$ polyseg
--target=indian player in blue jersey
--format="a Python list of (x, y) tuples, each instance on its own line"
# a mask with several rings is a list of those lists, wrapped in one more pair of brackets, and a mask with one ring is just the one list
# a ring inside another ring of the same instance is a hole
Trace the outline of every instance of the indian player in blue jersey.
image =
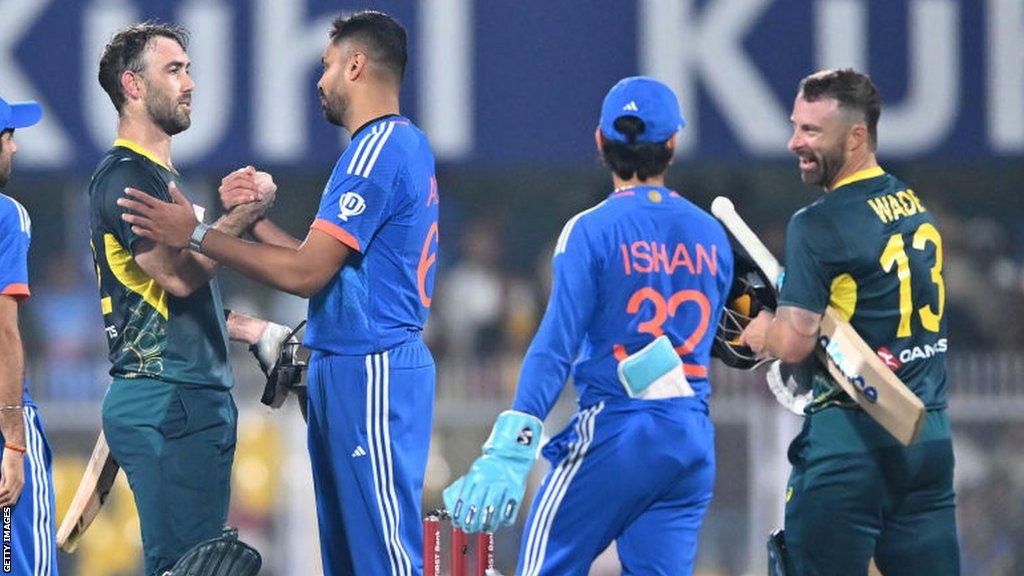
[[(309, 370), (308, 439), (316, 496), (325, 574), (409, 575), (422, 573), (421, 495), (431, 433), (435, 375), (434, 361), (421, 336), (432, 299), (438, 235), (438, 193), (434, 172), (434, 157), (424, 134), (399, 112), (398, 95), (406, 62), (406, 33), (399, 23), (380, 12), (362, 12), (335, 20), (323, 58), (323, 74), (318, 84), (326, 119), (351, 131), (351, 143), (339, 159), (324, 190), (317, 216), (305, 240), (300, 242), (265, 219), (251, 229), (258, 243), (241, 241), (197, 223), (184, 198), (172, 188), (173, 205), (134, 192), (120, 202), (134, 212), (125, 216), (139, 235), (173, 246), (187, 246), (276, 288), (311, 299), (304, 345), (313, 350)], [(241, 170), (224, 181), (225, 190), (252, 177), (251, 171)]]
[[(57, 574), (52, 466), (52, 456), (38, 411), (28, 393), (23, 351), (18, 324), (18, 305), (30, 296), (27, 259), (31, 238), (31, 222), (25, 207), (12, 198), (0, 193), (0, 431), (2, 435), (3, 453), (0, 465), (0, 505), (4, 519), (4, 553), (0, 561), (0, 571), (27, 576), (47, 576)], [(31, 126), (41, 119), (42, 109), (36, 102), (8, 103), (0, 98), (0, 189), (5, 188), (10, 178), (13, 160), (17, 147), (14, 141), (14, 130)]]
[(691, 574), (696, 551), (698, 532), (711, 498), (715, 471), (713, 427), (708, 415), (710, 352), (715, 329), (732, 282), (733, 256), (725, 233), (717, 220), (663, 184), (675, 147), (675, 134), (683, 125), (677, 98), (667, 86), (647, 77), (631, 77), (618, 82), (605, 97), (596, 134), (597, 145), (612, 174), (615, 189), (601, 203), (573, 217), (564, 227), (555, 247), (553, 286), (544, 320), (525, 357), (512, 409), (499, 415), (481, 458), (443, 494), (455, 523), (469, 531), (491, 531), (514, 521), (528, 471), (540, 448), (542, 425), (572, 371), (580, 408), (569, 425), (542, 449), (552, 466), (534, 500), (520, 546), (518, 575), (586, 575), (592, 562), (614, 539), (626, 574)]

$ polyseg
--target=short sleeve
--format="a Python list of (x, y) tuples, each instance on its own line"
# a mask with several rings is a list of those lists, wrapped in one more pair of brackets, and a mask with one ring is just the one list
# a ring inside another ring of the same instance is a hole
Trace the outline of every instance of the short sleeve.
[(19, 300), (27, 298), (30, 294), (28, 279), (27, 255), (30, 244), (31, 224), (28, 214), (24, 207), (10, 198), (0, 197), (0, 203), (4, 203), (0, 220), (0, 294), (11, 296)]
[(95, 192), (99, 196), (93, 200), (98, 202), (98, 207), (103, 225), (106, 231), (113, 233), (120, 244), (125, 247), (134, 255), (135, 253), (134, 244), (139, 238), (131, 229), (131, 225), (121, 218), (127, 210), (116, 203), (119, 198), (125, 197), (124, 190), (129, 187), (139, 190), (163, 201), (172, 202), (165, 183), (136, 160), (125, 159), (118, 162), (104, 175)]
[(312, 228), (327, 233), (355, 251), (363, 252), (375, 234), (387, 218), (387, 210), (391, 200), (391, 191), (383, 188), (373, 180), (342, 172), (337, 167), (322, 196), (321, 202)]
[(780, 292), (780, 305), (795, 307), (822, 314), (827, 307), (830, 299), (830, 287), (839, 265), (844, 261), (846, 251), (830, 221), (810, 207), (798, 211), (791, 219), (787, 228), (785, 256), (785, 276)]

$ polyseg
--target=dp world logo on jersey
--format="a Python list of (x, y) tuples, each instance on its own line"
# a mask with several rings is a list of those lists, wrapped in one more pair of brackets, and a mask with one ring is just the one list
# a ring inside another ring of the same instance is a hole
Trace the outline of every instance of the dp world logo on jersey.
[(345, 192), (340, 198), (339, 203), (339, 218), (343, 221), (347, 221), (351, 217), (357, 216), (365, 210), (366, 206), (364, 199), (357, 193), (353, 191)]

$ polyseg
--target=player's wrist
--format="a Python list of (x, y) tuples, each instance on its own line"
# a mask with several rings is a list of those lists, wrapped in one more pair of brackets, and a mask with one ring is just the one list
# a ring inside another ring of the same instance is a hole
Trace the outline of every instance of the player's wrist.
[(202, 245), (211, 227), (210, 225), (198, 221), (196, 225), (193, 229), (189, 237), (189, 249), (198, 253), (202, 253)]
[(4, 445), (4, 450), (6, 451), (13, 452), (18, 454), (23, 455), (27, 452), (27, 448), (23, 445), (12, 442), (6, 442)]
[(494, 425), (490, 436), (482, 448), (485, 455), (495, 455), (507, 458), (531, 462), (536, 459), (539, 454), (543, 425), (542, 421), (534, 415), (507, 409), (499, 415)]

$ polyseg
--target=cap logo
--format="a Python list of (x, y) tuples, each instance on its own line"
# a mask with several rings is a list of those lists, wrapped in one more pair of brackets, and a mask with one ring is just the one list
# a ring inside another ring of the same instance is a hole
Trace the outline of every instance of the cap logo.
[(340, 198), (339, 203), (340, 211), (338, 217), (343, 221), (348, 221), (349, 218), (360, 214), (365, 210), (366, 206), (364, 199), (357, 193), (353, 191), (345, 192)]
[(622, 110), (625, 111), (631, 111), (636, 112), (640, 111), (635, 101), (630, 101), (629, 103), (624, 106), (623, 106)]

